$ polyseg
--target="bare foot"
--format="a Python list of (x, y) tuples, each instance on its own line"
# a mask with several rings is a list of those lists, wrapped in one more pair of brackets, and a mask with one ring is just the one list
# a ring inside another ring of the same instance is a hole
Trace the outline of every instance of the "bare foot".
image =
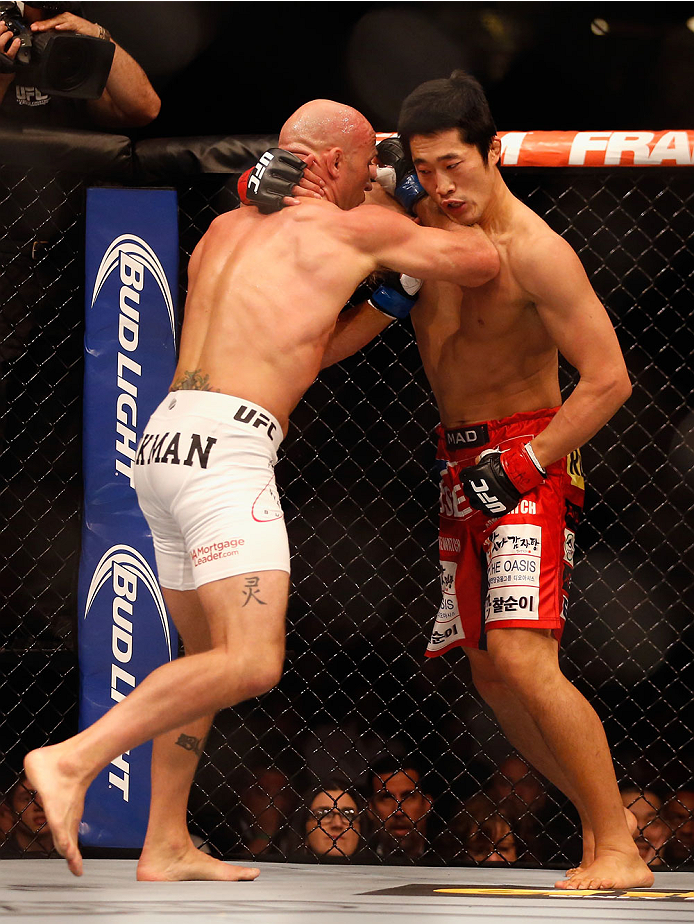
[[(593, 863), (595, 859), (595, 844), (593, 832), (589, 829), (584, 829), (583, 834), (583, 853), (581, 861), (578, 867), (567, 870), (566, 875), (567, 879), (579, 875)], [(626, 822), (630, 835), (634, 838), (638, 830), (638, 825), (636, 817), (632, 811), (625, 807), (624, 809)]]
[(599, 856), (587, 867), (555, 883), (555, 888), (571, 890), (620, 890), (653, 886), (654, 875), (635, 850), (635, 853), (606, 852)]
[(566, 875), (567, 879), (580, 874), (594, 862), (595, 858), (595, 843), (592, 829), (584, 828), (583, 833), (583, 843), (582, 858), (578, 867), (567, 870)]
[(73, 771), (61, 756), (60, 745), (36, 749), (26, 755), (24, 762), (28, 786), (37, 791), (56, 850), (66, 859), (70, 870), (76, 876), (81, 876), (83, 872), (82, 858), (78, 846), (78, 828), (83, 812), (87, 783)]
[(194, 880), (247, 881), (254, 880), (259, 875), (260, 869), (235, 866), (214, 858), (200, 851), (191, 843), (179, 853), (175, 853), (169, 849), (164, 848), (160, 853), (155, 850), (143, 851), (137, 869), (137, 880), (142, 881), (181, 881)]

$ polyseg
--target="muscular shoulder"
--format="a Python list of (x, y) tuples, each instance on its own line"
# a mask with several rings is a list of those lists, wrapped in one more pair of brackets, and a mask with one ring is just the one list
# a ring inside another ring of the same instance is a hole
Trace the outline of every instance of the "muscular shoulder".
[(574, 249), (541, 218), (528, 208), (520, 203), (522, 209), (518, 214), (513, 232), (508, 237), (507, 250), (510, 269), (519, 284), (528, 294), (536, 299), (546, 294), (550, 290), (575, 276), (585, 277), (584, 270)]
[(209, 251), (224, 243), (231, 244), (243, 228), (248, 229), (250, 225), (256, 223), (260, 216), (255, 208), (238, 208), (231, 211), (223, 213), (213, 220), (198, 244), (198, 248)]

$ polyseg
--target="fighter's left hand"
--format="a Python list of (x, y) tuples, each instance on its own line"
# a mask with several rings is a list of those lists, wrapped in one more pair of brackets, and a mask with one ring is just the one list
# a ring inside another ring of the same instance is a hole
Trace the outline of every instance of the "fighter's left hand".
[(318, 166), (314, 155), (297, 155), (279, 148), (273, 148), (264, 153), (254, 168), (249, 169), (239, 178), (237, 189), (241, 202), (246, 205), (256, 205), (262, 213), (276, 212), (285, 206), (299, 204), (300, 198), (323, 198), (324, 181), (317, 172)]
[(30, 27), (32, 32), (42, 32), (54, 29), (58, 31), (72, 32), (97, 38), (101, 35), (100, 25), (96, 24), (70, 13), (63, 13), (46, 20), (42, 20), (32, 23)]
[(543, 483), (547, 474), (535, 457), (528, 444), (518, 445), (504, 451), (498, 448), (485, 450), (480, 455), (475, 465), (465, 468), (461, 473), (461, 483), (466, 497), (472, 508), (482, 511), (487, 517), (499, 517), (514, 509), (524, 494)]

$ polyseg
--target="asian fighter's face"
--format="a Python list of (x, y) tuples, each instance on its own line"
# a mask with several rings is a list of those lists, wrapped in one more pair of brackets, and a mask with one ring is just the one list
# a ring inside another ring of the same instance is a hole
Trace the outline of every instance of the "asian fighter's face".
[(497, 176), (496, 166), (500, 153), (500, 141), (495, 138), (486, 162), (477, 147), (464, 142), (456, 128), (429, 135), (415, 135), (410, 140), (412, 157), (420, 182), (428, 194), (448, 217), (459, 224), (470, 225), (480, 222), (489, 206)]

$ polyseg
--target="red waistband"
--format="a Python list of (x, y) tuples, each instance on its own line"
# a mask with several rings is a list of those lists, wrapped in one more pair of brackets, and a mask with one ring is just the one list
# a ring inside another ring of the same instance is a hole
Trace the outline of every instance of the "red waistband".
[(436, 429), (438, 440), (437, 458), (447, 461), (463, 462), (473, 460), (481, 451), (526, 437), (531, 439), (544, 430), (560, 408), (556, 407), (528, 412), (523, 412), (504, 418), (452, 428), (445, 428), (440, 424)]

